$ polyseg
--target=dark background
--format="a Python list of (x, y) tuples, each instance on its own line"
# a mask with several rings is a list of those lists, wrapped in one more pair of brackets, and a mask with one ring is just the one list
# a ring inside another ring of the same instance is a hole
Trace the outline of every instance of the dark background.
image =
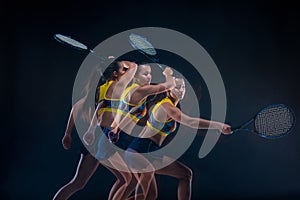
[[(130, 29), (150, 26), (167, 28), (182, 32), (195, 40), (205, 48), (219, 68), (225, 84), (228, 101), (228, 109), (226, 121), (231, 124), (237, 124), (247, 119), (264, 106), (274, 103), (285, 103), (294, 109), (297, 118), (299, 114), (299, 43), (299, 8), (294, 1), (168, 1), (92, 1), (70, 1), (26, 1), (22, 2), (10, 1), (0, 1), (1, 33), (1, 50), (0, 54), (1, 76), (0, 80), (2, 124), (1, 129), (1, 199), (51, 199), (59, 188), (73, 177), (79, 157), (74, 151), (64, 151), (61, 142), (71, 105), (72, 89), (76, 74), (86, 54), (63, 46), (53, 39), (54, 33), (65, 33), (81, 40), (93, 47), (114, 34)], [(192, 199), (300, 199), (300, 148), (299, 123), (291, 134), (279, 140), (265, 140), (253, 134), (238, 134), (226, 139), (222, 137), (210, 154), (203, 159), (198, 159), (198, 154), (204, 135), (197, 137), (191, 147), (180, 159), (193, 170), (193, 188)], [(100, 167), (85, 188), (70, 199), (105, 199), (115, 179), (106, 169)], [(158, 176), (159, 199), (176, 199), (177, 180), (169, 177)], [(205, 110), (208, 105), (205, 88), (201, 92), (200, 107)], [(209, 112), (202, 114), (209, 117)]]

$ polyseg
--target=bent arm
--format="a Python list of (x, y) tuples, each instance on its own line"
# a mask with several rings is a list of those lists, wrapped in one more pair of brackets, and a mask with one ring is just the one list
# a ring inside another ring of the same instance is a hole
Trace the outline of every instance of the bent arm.
[[(130, 62), (129, 61), (127, 66), (125, 61), (124, 66), (125, 64), (128, 68), (125, 74), (122, 76), (121, 77), (118, 82), (117, 82), (112, 94), (112, 99), (120, 99), (125, 89), (129, 83), (130, 83), (134, 76), (137, 70), (137, 64)], [(121, 119), (121, 115), (117, 112), (115, 116), (114, 115), (114, 120), (111, 125), (113, 127), (115, 127), (117, 123), (118, 124)]]
[(98, 112), (101, 107), (103, 103), (104, 102), (100, 102), (97, 106), (97, 107), (93, 115), (92, 119), (90, 123), (90, 125), (88, 129), (88, 131), (90, 131), (94, 132), (98, 125), (101, 124), (102, 118), (101, 116), (103, 115), (98, 116)]
[(139, 88), (133, 93), (131, 98), (135, 99), (136, 102), (138, 102), (147, 97), (151, 95), (162, 93), (171, 89), (174, 87), (175, 87), (175, 81), (173, 77), (174, 76), (169, 76), (171, 77), (165, 78), (167, 79), (165, 83), (163, 83), (156, 85), (148, 85), (142, 86)]
[(98, 125), (101, 124), (102, 116), (103, 115), (98, 116), (98, 111), (100, 108), (102, 104), (102, 102), (100, 102), (97, 107), (94, 113), (88, 129), (84, 134), (83, 136), (83, 140), (86, 145), (90, 145), (94, 142), (95, 138), (95, 131)]
[[(114, 128), (111, 130), (113, 133), (117, 133), (118, 129), (123, 130), (125, 126), (126, 127), (129, 123), (132, 123), (132, 120), (130, 116), (130, 112), (134, 112), (138, 107), (134, 107), (129, 111), (127, 112), (125, 116), (123, 116), (122, 120), (118, 119), (120, 120), (114, 120), (114, 121), (111, 126), (112, 127)], [(129, 132), (128, 134), (130, 134)]]
[(165, 77), (166, 81), (157, 85), (145, 85), (140, 87), (134, 92), (132, 97), (134, 100), (134, 102), (139, 102), (143, 99), (150, 95), (157, 94), (170, 90), (176, 86), (175, 80), (173, 76), (173, 70), (169, 67), (168, 67), (164, 70), (163, 74)]
[(126, 62), (122, 64), (127, 66), (126, 67), (128, 68), (125, 74), (121, 76), (116, 85), (112, 94), (112, 97), (110, 98), (117, 99), (120, 97), (120, 94), (123, 94), (124, 91), (128, 84), (130, 83), (134, 76), (137, 70), (137, 64), (130, 62)]

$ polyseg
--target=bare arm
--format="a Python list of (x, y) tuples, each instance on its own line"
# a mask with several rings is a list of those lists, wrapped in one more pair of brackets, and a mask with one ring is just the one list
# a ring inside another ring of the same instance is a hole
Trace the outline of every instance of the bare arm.
[(95, 138), (95, 131), (98, 125), (101, 124), (102, 116), (103, 115), (98, 116), (98, 111), (102, 105), (102, 101), (101, 103), (99, 103), (94, 113), (88, 129), (86, 132), (83, 136), (83, 141), (84, 141), (86, 145), (91, 145), (93, 142)]
[(78, 111), (81, 107), (82, 103), (83, 100), (81, 99), (73, 106), (70, 112), (69, 117), (67, 124), (67, 125), (64, 136), (62, 139), (62, 143), (64, 148), (67, 150), (71, 148), (72, 138), (72, 132), (74, 125), (74, 120), (77, 116), (78, 115)]
[(150, 95), (157, 94), (164, 92), (173, 88), (176, 86), (175, 80), (173, 76), (172, 77), (173, 72), (171, 68), (169, 67), (167, 67), (164, 71), (163, 73), (166, 79), (167, 80), (163, 83), (156, 85), (145, 85), (138, 88), (132, 95), (132, 100), (135, 102), (139, 102)]
[[(142, 86), (135, 90), (131, 96), (127, 96), (128, 99), (130, 99), (131, 103), (138, 103), (150, 95), (155, 94), (161, 93), (168, 90), (173, 88), (176, 84), (173, 75), (172, 77), (173, 71), (170, 67), (168, 67), (164, 70), (163, 74), (166, 78), (166, 82), (156, 85), (146, 85)], [(121, 120), (120, 114), (117, 114), (120, 116), (117, 116), (111, 126), (115, 128), (111, 131), (114, 133), (117, 133), (118, 128), (126, 127), (126, 125), (133, 121), (129, 118), (129, 111), (123, 118), (120, 122), (120, 118)], [(138, 107), (134, 107), (130, 112), (133, 112)]]
[(121, 119), (123, 120), (114, 120), (114, 122), (112, 124), (113, 129), (110, 131), (115, 134), (118, 132), (118, 129), (122, 129), (121, 130), (125, 127), (130, 123), (132, 123), (132, 119), (130, 117), (130, 112), (134, 112), (138, 107), (134, 107)]
[(122, 64), (127, 68), (128, 68), (125, 74), (121, 76), (116, 85), (112, 94), (112, 97), (110, 98), (116, 99), (120, 98), (120, 94), (122, 94), (129, 83), (130, 83), (134, 76), (136, 72), (137, 68), (137, 64), (136, 64), (132, 62), (123, 61)]
[(173, 119), (178, 122), (189, 127), (197, 129), (217, 129), (221, 132), (225, 134), (229, 134), (231, 133), (231, 129), (229, 125), (219, 122), (207, 120), (206, 119), (198, 118), (191, 117), (183, 113), (179, 108), (175, 107), (168, 103), (165, 103), (161, 105), (163, 105), (163, 109), (165, 109), (167, 114)]
[(65, 130), (65, 135), (71, 136), (72, 130), (74, 126), (74, 115), (73, 117), (74, 113), (74, 109), (73, 106), (70, 112), (69, 118), (67, 123), (66, 132)]
[(72, 108), (70, 113), (66, 129), (65, 133), (62, 139), (62, 144), (64, 148), (65, 149), (67, 150), (71, 148), (72, 139), (72, 135), (71, 135), (74, 124), (73, 109), (74, 108)]
[(138, 102), (147, 97), (154, 94), (158, 94), (166, 91), (169, 90), (170, 87), (167, 87), (166, 84), (159, 84), (157, 85), (148, 85), (142, 86), (138, 89), (134, 92), (136, 93), (132, 94), (132, 97), (130, 98), (134, 98), (135, 101)]
[[(126, 66), (126, 68), (128, 68), (126, 72), (119, 80), (116, 84), (112, 94), (112, 99), (120, 99), (120, 98), (128, 84), (130, 83), (134, 76), (136, 72), (137, 68), (137, 64), (136, 64), (132, 62), (123, 61), (122, 64)], [(121, 120), (121, 116), (120, 113), (117, 112), (114, 117), (114, 121), (112, 122), (111, 127), (115, 127), (119, 122)]]

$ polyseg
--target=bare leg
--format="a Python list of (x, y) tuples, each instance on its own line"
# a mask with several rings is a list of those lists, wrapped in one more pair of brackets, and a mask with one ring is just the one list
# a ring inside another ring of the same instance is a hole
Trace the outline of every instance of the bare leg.
[(130, 194), (134, 191), (136, 187), (138, 182), (136, 178), (131, 173), (131, 178), (130, 182), (128, 179), (125, 184), (121, 190), (124, 190), (124, 192), (122, 196), (122, 199), (124, 199), (128, 198)]
[[(143, 191), (144, 197), (141, 199), (149, 200), (156, 199), (157, 195), (156, 183), (155, 176), (154, 172), (146, 172), (148, 173), (144, 173), (140, 174), (139, 181), (140, 184)], [(141, 198), (138, 198), (138, 194), (136, 194), (136, 199), (139, 199)], [(152, 186), (155, 185), (155, 187)], [(151, 192), (150, 190), (151, 188)]]
[[(130, 173), (126, 172), (122, 172), (112, 168), (105, 166), (106, 167), (117, 177), (117, 181), (116, 181), (111, 189), (108, 200), (117, 200), (126, 199), (134, 189), (135, 185), (131, 185), (135, 183), (133, 182), (132, 181), (132, 176)], [(134, 177), (133, 179), (135, 180)]]
[(146, 198), (145, 197), (145, 196), (141, 187), (140, 184), (136, 185), (135, 192), (135, 194), (127, 198), (127, 200), (142, 199), (156, 199), (158, 198), (158, 193), (156, 181), (155, 177), (154, 176), (150, 183), (150, 185), (148, 191), (148, 196), (146, 196)]
[(157, 199), (158, 197), (158, 192), (156, 180), (154, 175), (153, 178), (150, 184), (149, 191), (148, 189), (148, 194), (151, 194), (152, 198), (153, 199)]
[(67, 199), (76, 192), (84, 188), (87, 183), (99, 165), (99, 163), (97, 159), (96, 159), (90, 154), (85, 155), (81, 154), (81, 157), (79, 162), (77, 168), (74, 178), (67, 184), (60, 189), (55, 195), (53, 199), (54, 200), (63, 200)]
[[(154, 172), (155, 170), (152, 165), (143, 155), (138, 153), (134, 150), (132, 149), (128, 149), (128, 154), (127, 152), (126, 159), (128, 159), (128, 163), (132, 163), (131, 170), (135, 171), (137, 172), (133, 173), (134, 176), (142, 190), (142, 195), (136, 191), (135, 194), (135, 199), (141, 199), (145, 200), (155, 199), (157, 196), (156, 181), (154, 176)], [(143, 173), (137, 173), (138, 168), (139, 170), (143, 169), (146, 171)], [(136, 183), (135, 181), (134, 184), (132, 182), (131, 189), (134, 189), (133, 186), (135, 187)], [(128, 191), (128, 194), (132, 193)], [(151, 192), (149, 191), (151, 188)]]
[(134, 187), (131, 193), (130, 194), (134, 191), (134, 188), (135, 190), (135, 193), (133, 195), (129, 196), (126, 200), (133, 200), (143, 198), (144, 194), (143, 196), (143, 192), (139, 184), (138, 185), (136, 181), (136, 183), (135, 188)]
[(186, 166), (180, 162), (178, 161), (176, 161), (164, 168), (157, 170), (156, 173), (161, 175), (165, 175), (177, 178), (179, 180), (178, 189), (178, 200), (190, 200), (191, 198), (191, 191), (192, 177), (192, 173), (191, 169)]

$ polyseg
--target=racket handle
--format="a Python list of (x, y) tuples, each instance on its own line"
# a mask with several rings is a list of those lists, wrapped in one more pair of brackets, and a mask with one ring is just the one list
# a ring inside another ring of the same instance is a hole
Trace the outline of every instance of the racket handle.
[(233, 133), (234, 132), (240, 129), (242, 127), (240, 126), (236, 127), (232, 127), (231, 129)]
[(231, 128), (231, 133), (234, 133), (241, 129), (241, 127), (233, 127), (235, 128)]

